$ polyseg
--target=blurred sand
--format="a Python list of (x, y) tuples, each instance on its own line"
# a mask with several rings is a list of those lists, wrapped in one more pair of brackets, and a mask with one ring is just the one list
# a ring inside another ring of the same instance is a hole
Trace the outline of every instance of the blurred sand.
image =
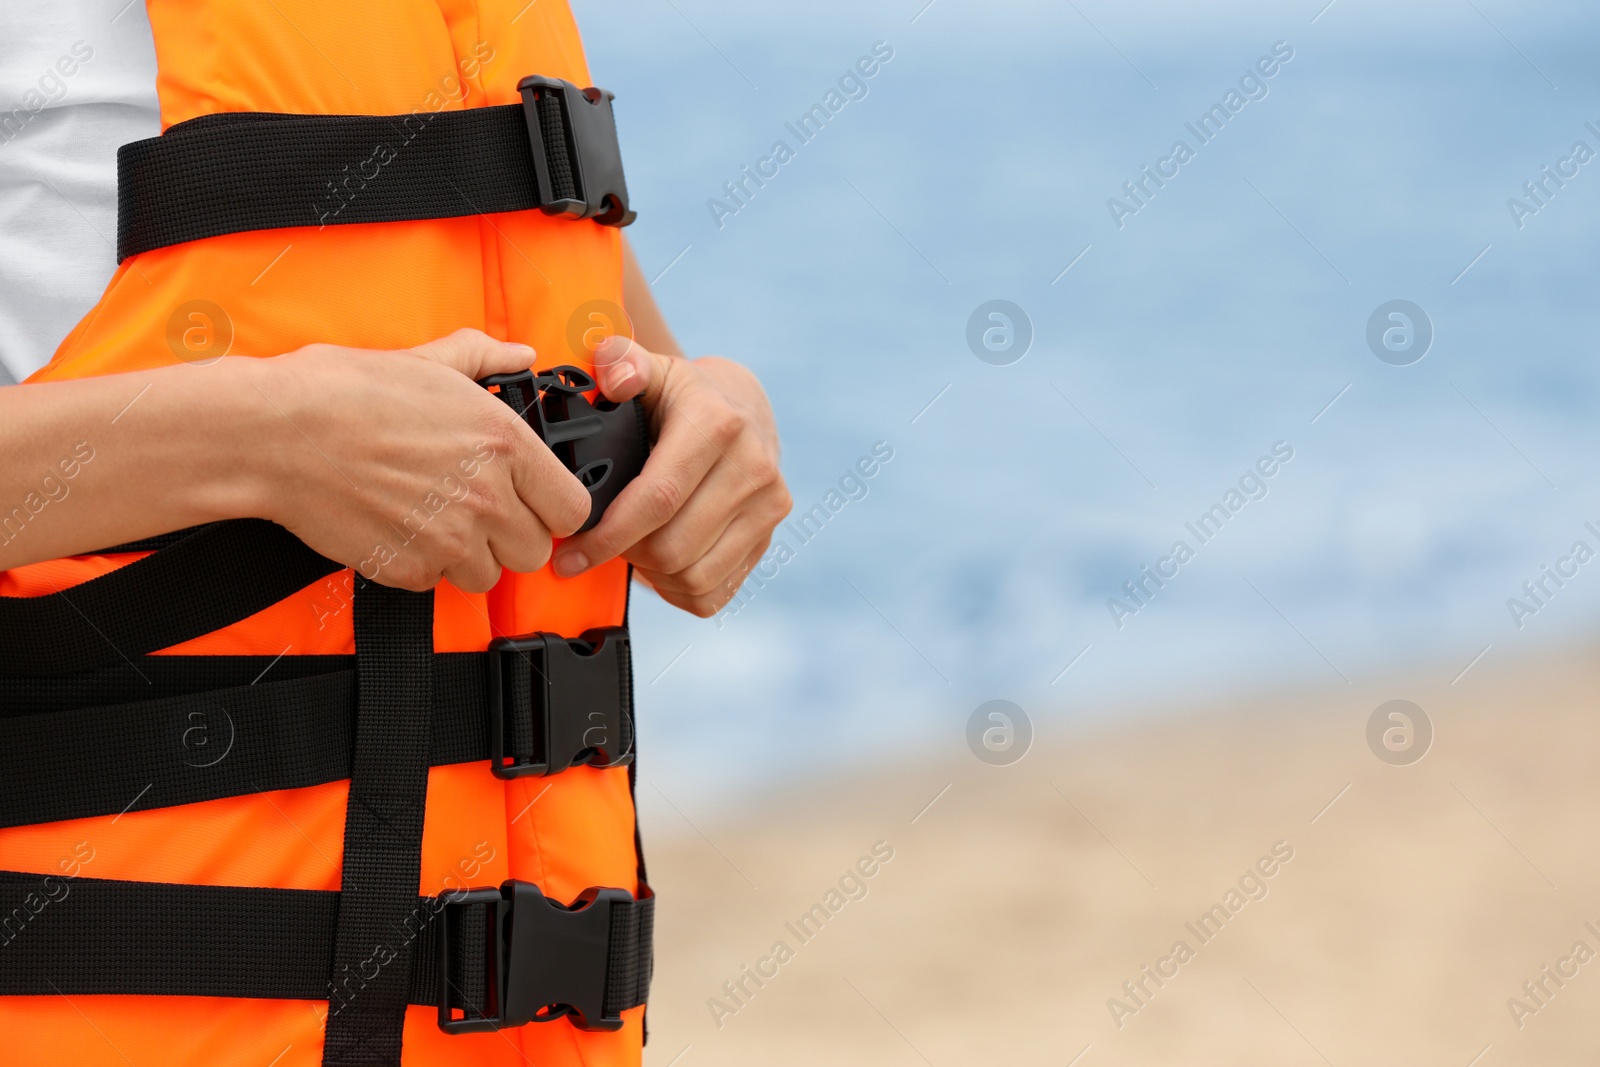
[[(955, 739), (947, 763), (895, 767), (741, 805), (729, 819), (658, 817), (647, 823), (647, 854), (660, 901), (648, 1065), (694, 1067), (728, 1064), (950, 1064), (1419, 1065), (1592, 1065), (1600, 1054), (1600, 957), (1589, 962), (1518, 1029), (1506, 1002), (1558, 961), (1580, 940), (1600, 951), (1600, 867), (1597, 840), (1600, 672), (1585, 649), (1514, 663), (1495, 649), (1453, 686), (1460, 664), (1303, 693), (1183, 710), (1091, 730), (1051, 721), (1024, 760), (1008, 768), (982, 765)], [(1426, 757), (1409, 767), (1386, 766), (1366, 748), (1365, 723), (1378, 704), (1402, 696), (1428, 711), (1437, 734)], [(880, 840), (895, 854), (807, 943), (787, 928)], [(1207, 944), (1187, 928), (1281, 840), (1295, 853)], [(1118, 1029), (1106, 1002), (1159, 959), (1181, 938), (1195, 954)], [(714, 1024), (708, 998), (734, 1006), (722, 988), (784, 940), (796, 953), (734, 1013)]]

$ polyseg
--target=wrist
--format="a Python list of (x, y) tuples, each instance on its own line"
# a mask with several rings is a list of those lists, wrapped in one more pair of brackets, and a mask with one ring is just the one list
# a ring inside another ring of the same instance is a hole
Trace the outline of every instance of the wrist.
[(276, 391), (272, 386), (279, 375), (275, 359), (229, 356), (206, 368), (186, 384), (195, 395), (192, 410), (204, 413), (197, 428), (203, 440), (194, 443), (193, 486), (196, 492), (194, 506), (210, 520), (262, 518), (280, 521), (285, 481), (281, 458), (292, 451), (285, 434), (294, 432), (270, 400)]

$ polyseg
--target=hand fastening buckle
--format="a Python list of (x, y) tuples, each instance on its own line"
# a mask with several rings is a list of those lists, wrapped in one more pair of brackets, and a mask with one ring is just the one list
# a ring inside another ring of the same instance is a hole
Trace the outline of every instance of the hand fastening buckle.
[(588, 218), (604, 225), (620, 227), (632, 223), (637, 215), (629, 208), (610, 92), (592, 87), (583, 90), (566, 80), (533, 75), (518, 82), (529, 134), (541, 205), (540, 210), (547, 214), (575, 218)]
[[(488, 719), (492, 773), (501, 778), (553, 775), (582, 764), (604, 769), (624, 765), (634, 758), (629, 633), (623, 626), (588, 630), (580, 640), (547, 633), (495, 639), (489, 646)], [(513, 671), (519, 670), (518, 658), (527, 661), (529, 707), (516, 707)]]
[(591, 529), (625, 485), (642, 470), (649, 451), (648, 421), (642, 404), (637, 398), (619, 405), (601, 397), (591, 400), (587, 394), (597, 388), (593, 378), (578, 367), (563, 365), (544, 372), (523, 371), (490, 376), (477, 380), (515, 410), (588, 490), (592, 503), (590, 515), (578, 532)]
[[(625, 889), (589, 888), (568, 908), (548, 898), (532, 883), (509, 879), (498, 889), (474, 889), (447, 897), (439, 922), (439, 1027), (448, 1034), (489, 1031), (567, 1017), (581, 1030), (615, 1031), (622, 1026), (621, 1014), (604, 1014), (611, 939), (611, 908), (634, 900)], [(457, 1018), (460, 983), (453, 958), (460, 944), (464, 959), (481, 958), (486, 968), (484, 987), (486, 1002)], [(481, 905), (490, 908), (481, 956), (462, 943), (464, 908)]]

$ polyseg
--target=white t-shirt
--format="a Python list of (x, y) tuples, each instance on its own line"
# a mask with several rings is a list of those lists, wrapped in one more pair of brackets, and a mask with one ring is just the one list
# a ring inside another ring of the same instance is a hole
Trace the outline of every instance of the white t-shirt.
[(0, 382), (20, 380), (48, 362), (59, 342), (96, 303), (114, 271), (117, 204), (116, 151), (122, 144), (160, 134), (153, 36), (142, 0), (0, 0), (0, 249)]

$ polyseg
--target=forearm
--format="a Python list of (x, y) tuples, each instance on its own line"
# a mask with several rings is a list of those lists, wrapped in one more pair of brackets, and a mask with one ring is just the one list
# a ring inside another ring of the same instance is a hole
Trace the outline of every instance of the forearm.
[(0, 569), (89, 551), (210, 521), (254, 514), (258, 509), (260, 466), (256, 459), (278, 431), (269, 422), (271, 406), (254, 386), (258, 361), (232, 357), (204, 367), (186, 366), (0, 389), (0, 564)]
[(647, 281), (628, 241), (624, 240), (624, 303), (632, 328), (631, 338), (653, 352), (680, 357), (684, 354), (654, 299)]

